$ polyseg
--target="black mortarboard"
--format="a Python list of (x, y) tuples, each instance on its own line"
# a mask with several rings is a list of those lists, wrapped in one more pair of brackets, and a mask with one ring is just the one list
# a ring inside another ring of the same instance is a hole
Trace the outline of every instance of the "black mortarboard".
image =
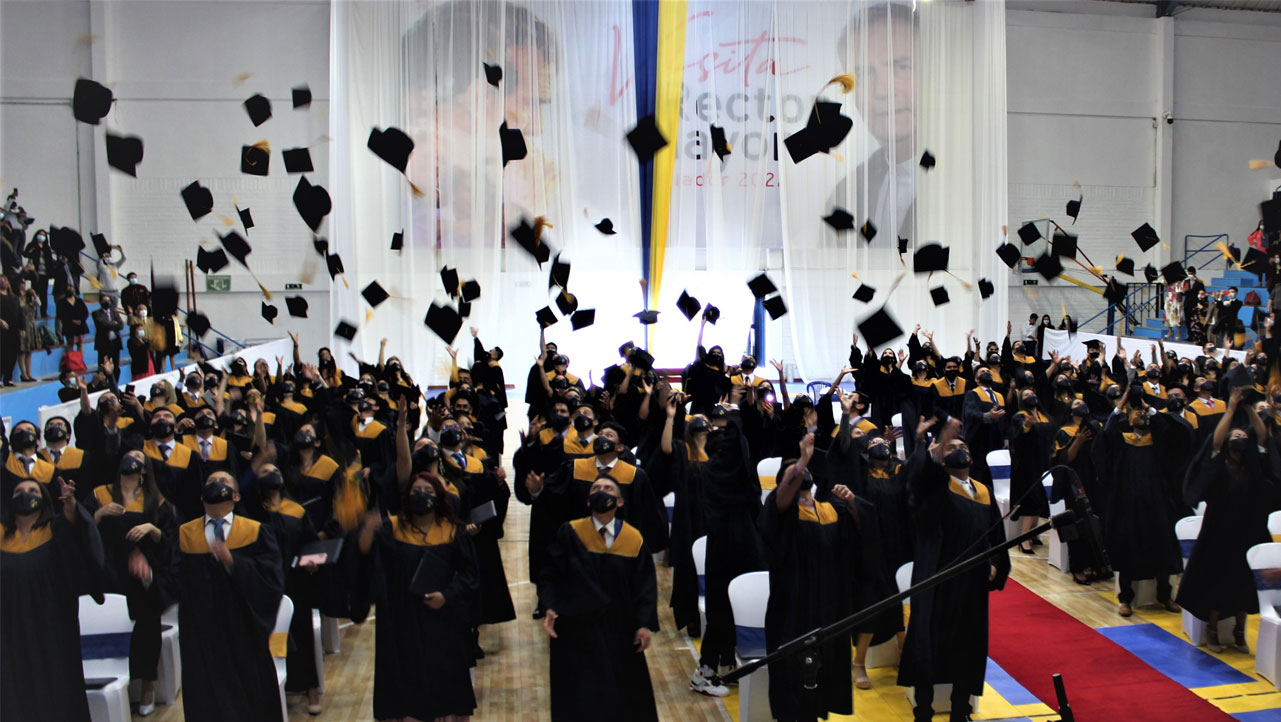
[(211, 328), (211, 324), (206, 315), (196, 311), (194, 311), (187, 315), (186, 320), (187, 325), (190, 331), (198, 337), (204, 336)]
[(548, 289), (557, 286), (567, 288), (571, 270), (571, 264), (567, 261), (561, 261), (561, 253), (557, 253), (552, 262), (552, 266), (549, 273)]
[(815, 102), (805, 128), (785, 138), (785, 145), (794, 163), (799, 163), (818, 152), (826, 153), (842, 142), (853, 126), (853, 120), (840, 113), (841, 103), (820, 100)]
[(510, 161), (522, 160), (527, 157), (528, 151), (526, 143), (521, 130), (509, 128), (504, 120), (499, 129), (503, 164), (504, 168)]
[(240, 169), (242, 173), (257, 176), (267, 176), (269, 172), (270, 154), (266, 148), (258, 145), (244, 145), (242, 149), (241, 165)]
[(151, 304), (152, 318), (161, 318), (171, 316), (176, 313), (180, 296), (177, 288), (171, 280), (162, 280), (152, 283)]
[(303, 318), (307, 318), (308, 303), (304, 297), (300, 296), (291, 296), (285, 298), (287, 309), (291, 317)]
[(287, 173), (304, 173), (313, 172), (314, 168), (308, 148), (303, 147), (282, 150), (282, 154), (285, 167)]
[(657, 127), (655, 119), (652, 114), (641, 119), (638, 123), (626, 136), (627, 140), (638, 158), (642, 163), (651, 160), (656, 152), (668, 145), (668, 141), (661, 133)]
[(328, 255), (328, 249), (329, 245), (327, 239), (322, 237), (317, 237), (313, 239), (313, 247), (317, 254), (323, 258)]
[(907, 253), (909, 242), (910, 242), (908, 238), (898, 237), (897, 241), (898, 249), (898, 253), (900, 256)]
[(1241, 263), (1243, 270), (1247, 270), (1254, 273), (1263, 273), (1268, 263), (1268, 254), (1252, 246), (1247, 247), (1245, 256)]
[(335, 253), (333, 254), (327, 254), (326, 259), (327, 268), (332, 280), (338, 275), (346, 272), (341, 257)]
[(1281, 169), (1281, 141), (1278, 145), (1278, 149), (1274, 157), (1274, 165)]
[(1047, 280), (1052, 280), (1062, 273), (1063, 268), (1058, 256), (1051, 253), (1045, 253), (1037, 258), (1034, 265), (1037, 272)]
[(704, 306), (703, 315), (703, 319), (709, 323), (715, 325), (719, 319), (721, 315), (720, 309), (709, 303)]
[(605, 235), (615, 235), (616, 233), (612, 221), (608, 218), (603, 218), (595, 227), (598, 231)]
[(630, 365), (634, 368), (644, 371), (653, 369), (654, 358), (647, 350), (639, 348), (634, 348), (629, 357)]
[(409, 158), (415, 146), (414, 141), (400, 129), (389, 126), (385, 130), (381, 130), (376, 127), (372, 129), (367, 141), (367, 147), (377, 156), (404, 174)]
[(571, 317), (571, 323), (573, 330), (577, 330), (593, 325), (595, 318), (595, 309), (585, 309), (574, 312)]
[(766, 299), (762, 303), (763, 307), (769, 315), (771, 320), (776, 320), (787, 313), (787, 307), (781, 295), (776, 295)]
[(642, 325), (651, 325), (657, 323), (658, 319), (659, 311), (655, 310), (645, 310), (634, 314), (634, 317), (638, 318)]
[(403, 230), (393, 234), (391, 244), (391, 250), (396, 251), (403, 250), (404, 234)]
[(913, 268), (915, 273), (939, 272), (947, 270), (951, 250), (938, 243), (929, 243), (918, 247), (913, 256)]
[(946, 304), (950, 301), (950, 297), (945, 286), (939, 286), (934, 288), (930, 289), (931, 298), (934, 306), (940, 306)]
[(1043, 237), (1038, 227), (1033, 223), (1029, 222), (1020, 227), (1018, 231), (1018, 235), (1022, 241), (1024, 245), (1030, 245)]
[(556, 323), (558, 319), (549, 306), (546, 306), (536, 312), (536, 319), (541, 328), (546, 328)]
[(576, 296), (563, 289), (556, 297), (554, 302), (562, 315), (567, 315), (571, 314), (577, 310), (579, 303)]
[(1182, 263), (1178, 262), (1173, 262), (1161, 268), (1161, 273), (1166, 284), (1176, 283), (1187, 278), (1188, 274)]
[(753, 294), (755, 298), (760, 299), (777, 291), (777, 287), (764, 272), (749, 281), (747, 285)]
[(1098, 350), (1100, 352), (1104, 350), (1104, 346), (1103, 342), (1097, 339), (1091, 339), (1084, 342), (1084, 346), (1089, 350)]
[(254, 227), (255, 225), (251, 212), (249, 208), (245, 208), (241, 209), (236, 209), (241, 222), (246, 231)]
[(253, 251), (246, 240), (235, 231), (231, 231), (225, 235), (217, 237), (228, 255), (234, 258), (243, 265), (247, 265), (247, 256)]
[(318, 184), (312, 185), (305, 176), (300, 178), (293, 195), (293, 202), (300, 216), (313, 232), (317, 231), (325, 218), (332, 210), (332, 201), (326, 189)]
[(344, 320), (340, 320), (334, 332), (334, 336), (346, 339), (348, 341), (352, 341), (357, 333), (357, 327), (354, 325)]
[(292, 100), (293, 108), (296, 109), (309, 106), (312, 101), (312, 94), (308, 85), (303, 85), (292, 88)]
[(256, 94), (245, 100), (243, 105), (251, 121), (255, 127), (259, 126), (272, 117), (271, 105), (269, 99), (260, 94)]
[(278, 310), (276, 306), (266, 303), (264, 300), (261, 304), (261, 308), (260, 313), (262, 318), (273, 324), (275, 319), (278, 315)]
[(1128, 275), (1134, 276), (1135, 264), (1134, 260), (1124, 256), (1117, 256), (1115, 267), (1118, 272)]
[(869, 303), (875, 297), (876, 289), (864, 283), (859, 286), (859, 287), (853, 295), (853, 299), (862, 303)]
[(462, 326), (462, 318), (452, 307), (439, 305), (433, 302), (429, 308), (425, 318), (424, 323), (447, 344), (452, 344)]
[(226, 267), (229, 263), (226, 252), (221, 248), (217, 248), (211, 251), (204, 248), (205, 247), (198, 248), (196, 265), (204, 273), (214, 273)]
[(1273, 198), (1260, 203), (1260, 208), (1265, 232), (1269, 233), (1281, 231), (1281, 198), (1274, 194)]
[(1021, 257), (1021, 253), (1017, 247), (1009, 243), (1003, 243), (996, 250), (997, 254), (1004, 263), (1011, 269), (1015, 268)]
[(710, 134), (713, 151), (723, 162), (725, 157), (731, 153), (731, 149), (727, 141), (723, 127), (718, 126), (714, 124), (710, 126)]
[(925, 150), (920, 161), (919, 165), (927, 171), (931, 170), (936, 164), (936, 159), (929, 150)]
[(677, 301), (678, 309), (686, 316), (688, 320), (692, 320), (698, 314), (702, 307), (698, 299), (689, 295), (688, 292), (683, 290)]
[(1154, 283), (1159, 276), (1159, 272), (1153, 265), (1149, 264), (1145, 266), (1144, 275), (1148, 283)]
[(459, 299), (457, 307), (460, 318), (468, 318), (470, 314), (472, 303)]
[(1077, 237), (1073, 235), (1063, 232), (1055, 232), (1053, 236), (1052, 245), (1052, 250), (1055, 255), (1071, 258), (1075, 258), (1077, 251)]
[(463, 283), (460, 290), (462, 301), (469, 303), (479, 298), (481, 294), (481, 288), (479, 282), (473, 279)]
[(1083, 195), (1077, 199), (1073, 200), (1069, 200), (1066, 204), (1066, 214), (1073, 219), (1073, 225), (1078, 217), (1083, 199)]
[(883, 306), (858, 324), (859, 332), (870, 348), (876, 348), (886, 346), (892, 341), (903, 335), (903, 330)]
[(111, 250), (111, 247), (104, 235), (100, 233), (93, 233), (91, 236), (91, 242), (93, 243), (95, 251), (98, 256), (103, 256), (109, 254)]
[(495, 87), (499, 87), (501, 81), (503, 76), (503, 72), (501, 67), (497, 65), (493, 65), (486, 63), (482, 63), (487, 82)]
[(194, 181), (180, 192), (192, 220), (196, 220), (210, 213), (213, 207), (213, 198), (210, 190), (200, 185), (199, 181)]
[(445, 265), (440, 272), (440, 276), (443, 288), (449, 297), (457, 297), (459, 289), (460, 280), (456, 269), (451, 268)]
[(978, 282), (978, 286), (982, 299), (985, 300), (994, 294), (995, 288), (993, 284), (989, 279), (981, 278)]
[(854, 219), (852, 215), (842, 208), (837, 207), (832, 210), (831, 214), (822, 218), (826, 223), (838, 232), (851, 230), (854, 226)]
[(860, 229), (860, 234), (866, 241), (870, 242), (875, 238), (878, 229), (872, 221), (868, 218)]
[(111, 90), (93, 80), (85, 78), (79, 78), (74, 86), (73, 105), (73, 114), (78, 121), (89, 124), (96, 125), (109, 113), (114, 98)]
[(547, 244), (543, 243), (540, 238), (536, 235), (534, 226), (530, 225), (526, 219), (522, 218), (518, 225), (511, 229), (510, 234), (517, 243), (535, 258), (540, 266), (550, 258), (551, 251)]
[(375, 308), (389, 298), (389, 295), (381, 285), (376, 280), (370, 282), (362, 291), (362, 295), (371, 307)]
[(1131, 233), (1132, 238), (1144, 253), (1161, 242), (1157, 233), (1148, 223), (1145, 223)]
[(143, 159), (144, 152), (142, 138), (135, 136), (118, 136), (107, 132), (106, 137), (106, 149), (108, 165), (133, 177), (137, 176), (136, 167)]

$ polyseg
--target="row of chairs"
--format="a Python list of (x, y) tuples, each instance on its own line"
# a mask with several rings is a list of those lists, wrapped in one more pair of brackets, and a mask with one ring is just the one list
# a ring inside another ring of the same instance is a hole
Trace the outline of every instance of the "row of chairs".
[[(89, 596), (80, 596), (79, 615), (82, 649), (86, 652), (82, 661), (92, 722), (127, 722), (131, 720), (130, 699), (138, 700), (141, 694), (140, 683), (130, 681), (128, 653), (133, 624), (129, 617), (126, 597), (118, 594), (106, 594), (104, 604), (99, 605)], [(177, 608), (175, 604), (162, 615), (162, 650), (155, 693), (157, 703), (170, 705), (176, 702), (181, 683), (181, 662)], [(282, 719), (288, 719), (285, 691), (287, 636), (294, 612), (294, 604), (288, 596), (282, 596), (272, 636), (272, 647), (280, 693)], [(337, 621), (326, 618), (323, 626), (319, 612), (312, 610), (313, 640), (320, 692), (324, 692), (322, 628), (333, 638), (332, 651), (337, 651), (336, 637)]]

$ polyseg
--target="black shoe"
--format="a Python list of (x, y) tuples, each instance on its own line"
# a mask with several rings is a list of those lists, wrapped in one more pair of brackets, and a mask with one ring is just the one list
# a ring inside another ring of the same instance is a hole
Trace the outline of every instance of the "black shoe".
[(1039, 538), (1035, 537), (1031, 540), (1032, 546), (1036, 547), (1043, 546), (1042, 542)]
[(534, 609), (532, 615), (532, 619), (537, 620), (543, 619), (545, 615), (545, 609), (539, 606)]

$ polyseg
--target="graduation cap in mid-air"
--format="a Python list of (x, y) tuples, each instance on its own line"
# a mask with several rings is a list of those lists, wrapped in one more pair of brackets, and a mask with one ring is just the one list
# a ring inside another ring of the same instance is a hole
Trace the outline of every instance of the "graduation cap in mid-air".
[(77, 80), (74, 88), (72, 108), (74, 117), (80, 122), (95, 125), (109, 113), (114, 97), (111, 90), (93, 80), (81, 77)]
[(1120, 273), (1132, 276), (1134, 275), (1135, 265), (1134, 260), (1122, 255), (1117, 257), (1115, 265), (1116, 270)]
[(932, 153), (928, 150), (925, 150), (919, 163), (920, 167), (927, 171), (928, 171), (934, 168), (936, 164), (936, 160)]
[(463, 302), (470, 303), (481, 297), (481, 287), (477, 280), (472, 279), (463, 283), (460, 289), (461, 298)]
[(710, 135), (713, 150), (720, 160), (724, 161), (725, 157), (731, 154), (731, 148), (727, 141), (723, 127), (718, 126), (714, 124), (710, 126)]
[(593, 325), (595, 318), (595, 309), (583, 309), (573, 313), (571, 317), (571, 326), (574, 331)]
[(536, 312), (536, 319), (540, 326), (540, 328), (546, 328), (556, 323), (558, 319), (555, 314), (549, 306), (546, 306)]
[(1015, 268), (1022, 256), (1018, 248), (1012, 244), (1008, 243), (1002, 243), (996, 250), (998, 257), (1011, 269)]
[(297, 148), (283, 149), (282, 154), (286, 172), (291, 174), (296, 173), (304, 173), (313, 172), (314, 168), (309, 150), (306, 146)]
[(206, 274), (211, 273), (215, 273), (230, 264), (225, 250), (221, 248), (217, 248), (211, 251), (204, 248), (205, 247), (198, 248), (196, 264), (199, 269)]
[(1041, 276), (1047, 280), (1052, 280), (1062, 273), (1063, 268), (1058, 256), (1052, 253), (1046, 252), (1036, 259), (1034, 266), (1036, 270)]
[(1055, 255), (1071, 258), (1076, 258), (1078, 243), (1076, 236), (1063, 232), (1055, 232), (1052, 241), (1052, 250)]
[(854, 226), (854, 219), (852, 215), (842, 208), (837, 207), (833, 209), (831, 213), (822, 219), (835, 230), (840, 232), (852, 230)]
[(133, 177), (137, 176), (136, 167), (143, 159), (144, 151), (142, 139), (136, 136), (120, 136), (107, 132), (106, 137), (106, 153), (109, 166), (127, 174)]
[(930, 289), (930, 295), (934, 306), (939, 306), (944, 305), (950, 302), (950, 297), (945, 286), (939, 286), (934, 288)]
[(503, 76), (503, 70), (499, 65), (495, 65), (481, 62), (487, 82), (491, 85), (498, 88)]
[(994, 284), (988, 278), (981, 278), (978, 282), (978, 286), (982, 300), (985, 300), (994, 294), (995, 290)]
[(549, 274), (548, 285), (548, 289), (558, 286), (563, 288), (567, 287), (572, 267), (570, 261), (562, 261), (562, 253), (558, 252), (554, 258), (552, 264)]
[(278, 308), (263, 301), (261, 305), (260, 313), (263, 319), (274, 324), (274, 321), (278, 315)]
[(541, 228), (545, 226), (537, 218), (533, 226), (523, 216), (520, 222), (510, 230), (511, 237), (537, 261), (540, 267), (550, 258), (551, 248), (541, 240)]
[(433, 302), (429, 308), (425, 318), (423, 322), (447, 344), (452, 344), (462, 326), (462, 318), (455, 309), (447, 305), (440, 305)]
[(403, 249), (404, 237), (404, 230), (394, 233), (392, 237), (390, 249), (394, 251), (399, 251)]
[(1029, 245), (1041, 239), (1042, 235), (1038, 227), (1033, 223), (1029, 222), (1020, 227), (1017, 233), (1024, 245)]
[(293, 202), (300, 216), (313, 232), (317, 231), (327, 215), (333, 210), (332, 201), (327, 191), (323, 186), (310, 183), (304, 175), (299, 180), (293, 195)]
[(712, 325), (716, 324), (720, 317), (720, 312), (719, 308), (709, 303), (705, 305), (703, 312), (703, 319)]
[(1159, 236), (1149, 223), (1145, 223), (1131, 233), (1132, 237), (1141, 250), (1145, 252), (1149, 250), (1160, 243)]
[(270, 160), (269, 146), (265, 141), (258, 144), (242, 146), (241, 162), (240, 171), (245, 174), (259, 176), (267, 176), (269, 172)]
[(1066, 214), (1073, 219), (1073, 224), (1075, 223), (1079, 214), (1083, 199), (1083, 195), (1076, 199), (1067, 201), (1066, 206)]
[(913, 267), (915, 274), (947, 271), (950, 255), (950, 249), (938, 243), (929, 243), (918, 247), (913, 256)]
[(213, 207), (213, 198), (210, 190), (202, 186), (198, 181), (194, 181), (181, 191), (181, 196), (193, 221), (197, 220), (210, 213)]
[(93, 243), (96, 254), (101, 257), (110, 253), (111, 247), (103, 233), (91, 233), (91, 242)]
[(658, 151), (668, 145), (668, 141), (659, 130), (653, 114), (640, 119), (634, 128), (626, 134), (627, 141), (631, 146), (637, 157), (642, 163), (651, 160)]
[(346, 339), (349, 342), (353, 340), (358, 330), (356, 326), (344, 320), (340, 320), (337, 325), (334, 331), (334, 336)]
[(307, 318), (308, 306), (307, 300), (301, 296), (291, 296), (285, 298), (286, 305), (290, 316), (300, 318)]
[(897, 246), (898, 254), (901, 256), (907, 253), (909, 242), (909, 238), (899, 237), (897, 239)]
[(876, 289), (866, 284), (861, 284), (854, 294), (852, 298), (862, 303), (869, 303), (875, 297)]
[(660, 312), (656, 310), (644, 310), (632, 315), (639, 320), (642, 325), (651, 325), (657, 323)]
[(1103, 294), (1105, 298), (1110, 304), (1114, 304), (1123, 302), (1126, 296), (1126, 286), (1114, 278), (1108, 277)]
[(867, 242), (871, 242), (875, 238), (878, 229), (872, 221), (868, 218), (860, 228), (860, 234)]
[(242, 225), (246, 231), (254, 227), (255, 225), (251, 212), (249, 208), (242, 208), (244, 209), (237, 208), (237, 213)]
[(1187, 278), (1188, 274), (1182, 263), (1178, 262), (1172, 262), (1161, 269), (1162, 277), (1166, 284), (1171, 284), (1179, 282)]
[(242, 264), (247, 266), (247, 256), (253, 251), (248, 243), (240, 234), (235, 231), (231, 231), (225, 235), (219, 235), (218, 239), (227, 254)]
[(787, 307), (781, 295), (776, 295), (766, 299), (762, 303), (763, 308), (769, 315), (771, 320), (777, 320), (787, 313)]
[(604, 218), (594, 226), (599, 232), (605, 235), (615, 235), (616, 233), (612, 220), (608, 218)]
[(398, 128), (389, 126), (385, 129), (372, 128), (367, 141), (367, 147), (378, 157), (402, 173), (405, 172), (410, 154), (414, 151), (415, 144), (412, 138)]
[(211, 329), (211, 324), (208, 318), (204, 314), (197, 311), (193, 311), (186, 316), (186, 323), (190, 331), (198, 337), (202, 337)]
[(776, 292), (778, 289), (766, 273), (762, 273), (748, 281), (747, 285), (755, 298), (760, 299), (771, 294)]
[(255, 127), (260, 126), (272, 117), (272, 113), (271, 104), (268, 98), (260, 94), (256, 94), (245, 100), (243, 106), (251, 121)]
[(499, 129), (503, 165), (504, 167), (511, 161), (521, 160), (528, 156), (528, 149), (521, 129), (510, 129), (504, 120)]
[(853, 126), (853, 120), (840, 112), (841, 104), (837, 102), (818, 100), (814, 104), (805, 127), (785, 139), (784, 143), (794, 163), (799, 163), (818, 153), (827, 153), (843, 141)]
[(445, 265), (440, 272), (440, 276), (444, 290), (449, 297), (457, 297), (459, 288), (460, 279), (457, 270)]
[(881, 307), (858, 323), (859, 332), (870, 348), (878, 348), (883, 347), (903, 335), (902, 329), (885, 307)]
[(345, 270), (341, 257), (337, 253), (326, 254), (326, 263), (329, 274), (332, 280), (338, 275), (343, 274)]
[(293, 109), (297, 109), (310, 106), (312, 100), (312, 94), (308, 85), (305, 84), (291, 89)]
[(1153, 265), (1149, 264), (1144, 267), (1144, 275), (1148, 283), (1154, 283), (1159, 276), (1159, 272)]
[(376, 308), (390, 297), (380, 283), (375, 280), (369, 283), (361, 292), (365, 300), (369, 303), (371, 307)]
[(562, 315), (569, 315), (575, 312), (578, 308), (579, 302), (576, 296), (563, 289), (561, 293), (556, 296), (555, 303)]
[(684, 314), (688, 320), (692, 320), (699, 312), (702, 306), (698, 299), (688, 294), (688, 292), (683, 290), (677, 301), (677, 308)]

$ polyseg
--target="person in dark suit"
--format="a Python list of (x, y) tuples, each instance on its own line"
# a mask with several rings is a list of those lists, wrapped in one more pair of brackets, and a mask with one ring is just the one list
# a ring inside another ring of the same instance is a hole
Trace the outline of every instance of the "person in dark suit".
[(1197, 312), (1196, 308), (1199, 294), (1205, 290), (1204, 283), (1196, 276), (1196, 268), (1188, 265), (1187, 269), (1188, 277), (1183, 295), (1183, 322), (1189, 338), (1192, 338), (1192, 323)]
[(116, 306), (114, 297), (107, 295), (102, 295), (100, 309), (92, 312), (93, 319), (95, 326), (95, 348), (98, 354), (100, 364), (106, 359), (111, 358), (117, 381), (120, 367), (120, 353), (122, 346), (122, 332), (125, 320), (123, 315)]
[(55, 266), (53, 255), (49, 245), (47, 231), (40, 229), (35, 234), (32, 241), (23, 251), (23, 256), (32, 263), (34, 271), (32, 287), (38, 296), (40, 316), (45, 318), (48, 314), (48, 291), (50, 278), (53, 274)]
[(12, 375), (18, 356), (23, 334), (26, 333), (25, 321), (18, 298), (12, 291), (7, 277), (0, 277), (0, 383), (8, 387), (14, 386)]

